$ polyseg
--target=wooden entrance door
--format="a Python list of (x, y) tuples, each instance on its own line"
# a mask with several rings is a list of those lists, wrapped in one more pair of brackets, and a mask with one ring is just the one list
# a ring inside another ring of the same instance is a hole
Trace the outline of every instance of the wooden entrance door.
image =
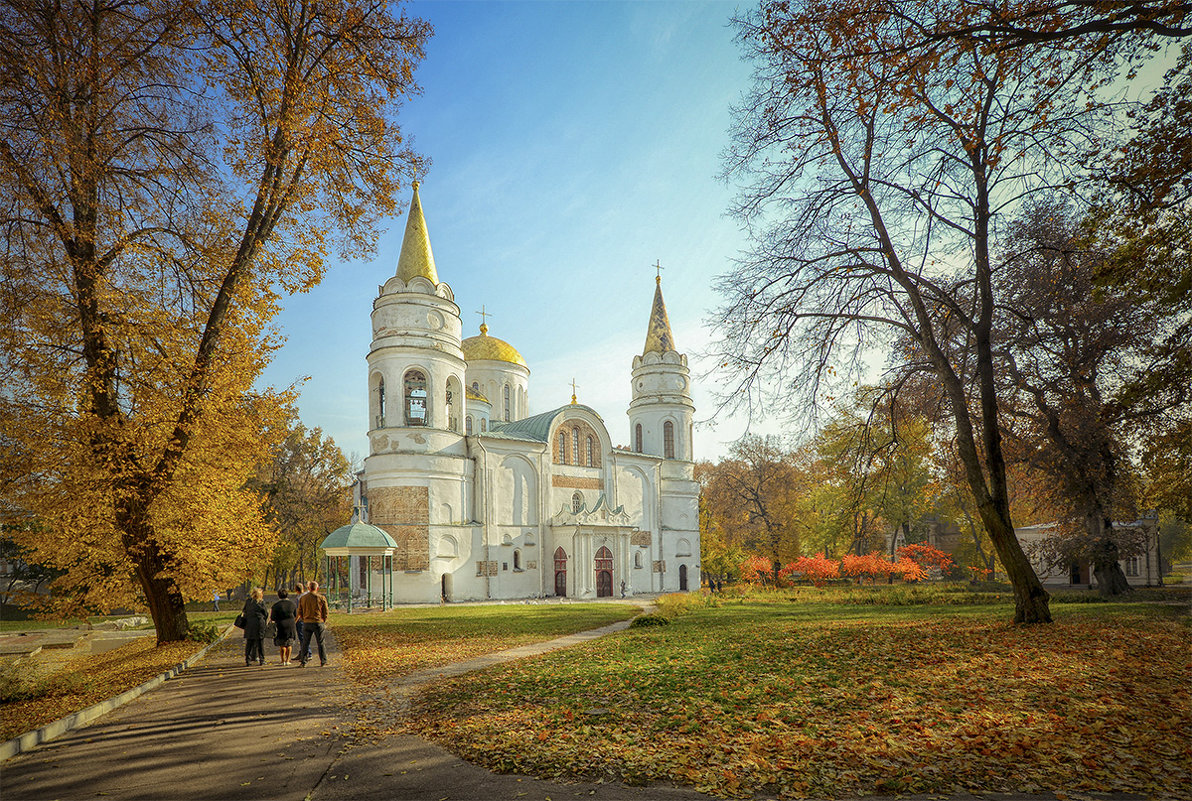
[(681, 564), (679, 570), (679, 577), (680, 591), (688, 591), (688, 570), (686, 564)]
[(613, 596), (612, 579), (613, 560), (611, 551), (603, 545), (597, 552), (595, 558), (597, 597), (609, 597)]
[(556, 549), (554, 556), (555, 576), (555, 595), (559, 597), (567, 597), (566, 565), (567, 559), (566, 553), (562, 547)]

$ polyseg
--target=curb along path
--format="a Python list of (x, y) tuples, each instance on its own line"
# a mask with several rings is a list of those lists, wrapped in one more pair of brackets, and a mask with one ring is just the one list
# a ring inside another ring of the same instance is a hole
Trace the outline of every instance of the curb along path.
[(265, 667), (244, 667), (243, 640), (234, 636), (214, 646), (202, 662), (88, 726), (0, 764), (0, 795), (7, 801), (39, 801), (43, 799), (187, 799), (304, 799), (318, 782), (344, 745), (342, 712), (336, 699), (345, 691), (333, 637), (329, 637), (331, 668), (280, 666), (275, 648), (266, 649), (271, 662)]
[(231, 632), (232, 627), (228, 626), (215, 641), (204, 646), (196, 653), (168, 670), (118, 695), (85, 708), (4, 742), (0, 743), (0, 762), (32, 749), (36, 746), (57, 738), (65, 733), (84, 726), (152, 690), (190, 668), (205, 656), (209, 651), (222, 643)]

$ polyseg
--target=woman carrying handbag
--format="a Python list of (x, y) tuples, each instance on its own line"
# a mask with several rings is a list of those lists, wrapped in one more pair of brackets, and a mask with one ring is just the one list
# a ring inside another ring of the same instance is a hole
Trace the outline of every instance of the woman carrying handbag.
[(247, 666), (251, 665), (255, 657), (262, 667), (265, 663), (263, 644), (266, 624), (268, 619), (268, 611), (263, 601), (263, 590), (259, 587), (252, 590), (250, 596), (246, 599), (242, 613), (244, 620), (245, 658)]

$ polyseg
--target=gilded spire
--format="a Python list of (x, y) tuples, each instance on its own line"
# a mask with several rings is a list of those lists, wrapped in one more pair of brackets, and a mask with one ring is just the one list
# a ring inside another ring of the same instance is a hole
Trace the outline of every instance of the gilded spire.
[(422, 276), (437, 286), (439, 282), (418, 192), (419, 182), (415, 181), (413, 185), (413, 196), (410, 207), (396, 273), (397, 277), (406, 282), (417, 276)]
[(660, 274), (656, 279), (656, 288), (643, 355), (650, 352), (663, 353), (676, 350), (665, 307), (661, 290)]

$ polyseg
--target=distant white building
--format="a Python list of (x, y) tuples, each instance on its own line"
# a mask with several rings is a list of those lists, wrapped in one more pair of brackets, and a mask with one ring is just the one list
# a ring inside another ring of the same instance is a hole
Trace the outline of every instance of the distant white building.
[[(381, 285), (372, 310), (373, 339), (368, 357), (369, 451), (355, 492), (360, 518), (386, 531), (394, 542), (393, 601), (404, 602), (561, 596), (582, 598), (699, 588), (698, 486), (693, 477), (691, 389), (686, 357), (675, 349), (658, 280), (643, 352), (632, 360), (628, 447), (616, 447), (600, 413), (576, 402), (528, 417), (530, 369), (513, 345), (490, 335), (484, 323), (477, 336), (463, 338), (461, 317), (450, 286), (439, 280), (416, 184), (395, 275)], [(390, 584), (390, 577), (377, 574), (377, 563), (352, 557), (352, 586)]]
[[(1090, 561), (1083, 559), (1075, 560), (1067, 565), (1051, 566), (1038, 555), (1038, 545), (1058, 530), (1056, 522), (1016, 528), (1015, 533), (1027, 554), (1041, 582), (1048, 587), (1062, 587), (1085, 588), (1094, 585), (1096, 581)], [(1115, 529), (1133, 529), (1145, 546), (1142, 552), (1122, 558), (1119, 562), (1130, 586), (1152, 586), (1161, 584), (1162, 569), (1160, 564), (1159, 541), (1157, 522), (1156, 518), (1145, 518), (1135, 521), (1113, 523)]]

